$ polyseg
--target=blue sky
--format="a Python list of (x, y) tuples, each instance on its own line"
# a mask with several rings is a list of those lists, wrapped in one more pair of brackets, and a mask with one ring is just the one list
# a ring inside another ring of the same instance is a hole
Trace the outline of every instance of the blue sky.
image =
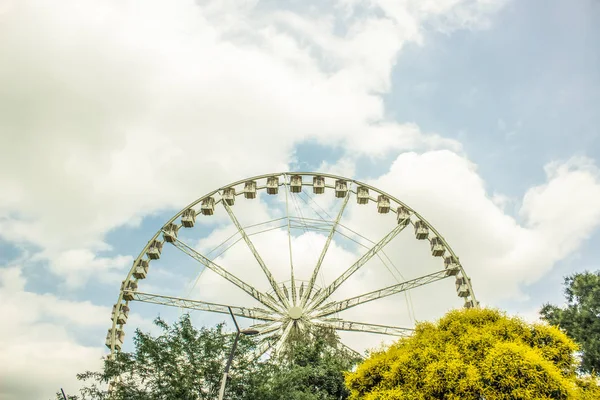
[(401, 120), (414, 121), (426, 131), (433, 131), (461, 140), (470, 159), (478, 164), (481, 174), (493, 189), (517, 197), (532, 185), (544, 179), (541, 165), (557, 159), (568, 158), (576, 154), (598, 159), (600, 146), (597, 127), (600, 117), (597, 112), (600, 100), (598, 91), (600, 52), (592, 43), (598, 40), (599, 31), (594, 22), (599, 12), (597, 1), (583, 1), (572, 4), (560, 1), (510, 2), (496, 15), (492, 29), (474, 33), (462, 31), (452, 35), (434, 34), (427, 36), (425, 46), (411, 45), (401, 56), (393, 77), (393, 90), (387, 97), (390, 114)]
[[(191, 201), (223, 185), (258, 174), (293, 170), (329, 172), (365, 181), (404, 200), (437, 227), (460, 256), (481, 302), (532, 319), (543, 302), (561, 303), (563, 275), (597, 268), (600, 255), (600, 59), (600, 2), (594, 1), (411, 1), (395, 3), (382, 0), (343, 0), (327, 2), (231, 1), (169, 3), (160, 1), (54, 3), (42, 0), (20, 1), (0, 0), (0, 53), (5, 61), (0, 69), (0, 180), (0, 315), (11, 323), (0, 335), (0, 400), (48, 397), (60, 386), (76, 391), (75, 373), (98, 367), (112, 306), (133, 259), (164, 222)], [(199, 268), (180, 254), (169, 255), (153, 268), (144, 288), (180, 295)], [(390, 252), (410, 278), (431, 267), (425, 250), (407, 239)], [(223, 240), (228, 221), (219, 215), (185, 237), (200, 249)], [(204, 300), (224, 303), (246, 301), (208, 272), (198, 284)], [(350, 208), (347, 223), (375, 241), (387, 231), (386, 221)], [(263, 197), (251, 206), (235, 203), (246, 223), (274, 216), (285, 200)], [(126, 331), (129, 341), (135, 327), (150, 329), (153, 316), (177, 317), (179, 310), (136, 305)], [(455, 304), (453, 294), (434, 303), (414, 291), (416, 319), (433, 319)], [(339, 239), (324, 279), (359, 255), (361, 251)], [(352, 311), (353, 319), (369, 314), (379, 322), (409, 317), (385, 302), (366, 311)], [(346, 295), (391, 278), (373, 266), (357, 281), (349, 281)], [(219, 260), (245, 275), (248, 252), (237, 246)], [(275, 233), (256, 243), (275, 264), (284, 254), (268, 245), (282, 239)], [(295, 234), (294, 245), (311, 250), (325, 237)], [(212, 324), (224, 318), (194, 314), (197, 323)], [(320, 205), (334, 215), (338, 203), (318, 198)], [(43, 376), (34, 386), (29, 379), (32, 373)]]

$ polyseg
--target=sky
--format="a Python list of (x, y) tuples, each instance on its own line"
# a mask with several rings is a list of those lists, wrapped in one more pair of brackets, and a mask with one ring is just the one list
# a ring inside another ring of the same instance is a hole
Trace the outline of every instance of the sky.
[[(80, 385), (74, 374), (100, 368), (111, 310), (134, 259), (157, 230), (187, 204), (216, 189), (256, 175), (288, 171), (328, 172), (368, 183), (406, 202), (439, 230), (459, 256), (482, 305), (501, 308), (533, 322), (543, 303), (562, 304), (562, 277), (575, 272), (600, 269), (600, 46), (600, 1), (567, 2), (556, 0), (348, 0), (314, 1), (206, 0), (170, 2), (158, 0), (96, 1), (0, 0), (0, 317), (0, 400), (50, 398), (61, 387), (74, 394)], [(139, 288), (147, 292), (195, 296), (207, 301), (244, 305), (248, 298), (207, 270), (192, 287), (202, 267), (170, 248)], [(348, 310), (348, 318), (391, 325), (438, 318), (459, 304), (451, 281)], [(399, 278), (375, 262), (340, 288), (340, 296), (350, 296), (394, 279), (411, 279), (435, 268), (427, 247), (405, 231), (386, 251), (402, 273)], [(343, 223), (375, 242), (393, 227), (393, 218), (378, 216), (375, 205), (359, 206), (352, 201)], [(244, 225), (284, 216), (285, 198), (261, 194), (254, 203), (238, 199), (235, 207)], [(287, 230), (256, 236), (256, 245), (279, 280), (287, 279)], [(185, 236), (201, 252), (221, 243), (232, 229), (222, 209)], [(297, 273), (307, 277), (326, 234), (297, 231), (291, 239)], [(217, 259), (232, 272), (266, 291), (248, 249), (238, 244)], [(320, 278), (325, 283), (361, 256), (364, 249), (336, 237)], [(173, 322), (181, 310), (134, 303), (125, 334), (129, 342), (136, 327), (149, 331), (157, 314)], [(340, 204), (328, 194), (303, 198), (334, 215)], [(376, 346), (384, 337), (341, 335), (350, 346)], [(193, 312), (194, 322), (208, 326), (225, 317)], [(299, 197), (292, 201), (295, 210), (310, 209)]]

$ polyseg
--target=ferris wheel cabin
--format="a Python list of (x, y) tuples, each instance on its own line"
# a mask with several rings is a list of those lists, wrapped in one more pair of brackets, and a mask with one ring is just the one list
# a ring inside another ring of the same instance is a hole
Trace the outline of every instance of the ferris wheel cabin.
[(300, 193), (302, 190), (302, 176), (298, 175), (294, 175), (291, 177), (290, 184), (290, 192), (293, 193)]
[[(124, 342), (125, 332), (121, 329), (117, 328), (115, 332), (115, 349), (120, 350), (121, 350), (122, 346)], [(106, 339), (106, 345), (109, 349), (111, 348), (112, 338), (112, 330), (110, 329), (109, 328), (108, 333)]]
[(133, 272), (132, 275), (137, 279), (145, 279), (148, 273), (149, 268), (149, 264), (148, 260), (144, 259), (138, 259), (135, 263), (135, 267)]
[(278, 193), (279, 183), (279, 177), (274, 176), (276, 177), (269, 177), (267, 178), (266, 189), (268, 194), (271, 195), (275, 195)]
[(215, 201), (213, 197), (208, 197), (203, 200), (202, 199), (201, 209), (201, 213), (206, 216), (214, 215)]
[(255, 181), (246, 181), (244, 187), (244, 197), (247, 199), (252, 199), (256, 198), (256, 194), (257, 186)]
[(324, 177), (320, 176), (316, 176), (314, 177), (313, 178), (313, 193), (316, 194), (323, 194), (325, 191), (325, 181)]
[(338, 198), (343, 198), (347, 195), (348, 189), (347, 182), (344, 180), (336, 180), (335, 185), (335, 197)]
[(226, 187), (223, 191), (222, 198), (228, 206), (233, 206), (235, 203), (235, 199), (236, 193), (235, 188), (231, 187), (227, 188)]
[(416, 239), (420, 240), (424, 240), (428, 238), (429, 230), (428, 226), (423, 221), (419, 220), (417, 220), (414, 225), (414, 227)]
[(378, 213), (383, 214), (387, 214), (390, 210), (390, 200), (387, 196), (383, 195), (378, 195), (377, 204)]
[(175, 241), (177, 237), (178, 227), (176, 224), (170, 223), (172, 224), (169, 224), (163, 228), (163, 237), (165, 241), (171, 243), (175, 242)]
[(147, 254), (148, 258), (154, 260), (159, 259), (162, 251), (163, 246), (163, 242), (162, 242), (158, 240), (154, 240), (149, 247), (147, 251)]
[(113, 310), (111, 316), (111, 320), (114, 320), (116, 317), (117, 324), (123, 325), (127, 322), (129, 311), (129, 307), (123, 304), (118, 304), (114, 305), (113, 306)]
[(194, 209), (191, 208), (186, 210), (182, 213), (182, 219), (181, 217), (182, 225), (186, 228), (191, 228), (194, 226), (195, 222), (196, 214)]

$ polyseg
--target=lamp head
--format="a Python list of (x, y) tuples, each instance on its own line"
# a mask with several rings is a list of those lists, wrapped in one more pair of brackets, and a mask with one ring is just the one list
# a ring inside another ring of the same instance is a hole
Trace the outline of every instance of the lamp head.
[(248, 336), (256, 335), (260, 333), (259, 331), (255, 329), (249, 328), (250, 329), (245, 329), (240, 331), (243, 335)]

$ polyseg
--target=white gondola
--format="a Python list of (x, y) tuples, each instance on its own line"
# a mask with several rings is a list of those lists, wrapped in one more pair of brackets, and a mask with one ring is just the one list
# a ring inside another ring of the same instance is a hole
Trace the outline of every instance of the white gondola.
[(201, 209), (201, 213), (206, 216), (214, 215), (215, 201), (213, 197), (208, 197), (202, 200)]
[(172, 243), (176, 241), (178, 230), (178, 225), (172, 223), (167, 225), (163, 228), (163, 237), (166, 242)]
[(266, 185), (267, 193), (270, 195), (274, 195), (278, 193), (279, 183), (279, 177), (269, 177), (268, 176)]
[(368, 204), (369, 200), (369, 189), (365, 187), (361, 186), (360, 185), (357, 189), (357, 203), (360, 204)]
[(114, 320), (116, 319), (117, 324), (122, 325), (126, 323), (128, 318), (129, 311), (129, 307), (125, 305), (121, 304), (113, 306), (113, 310), (111, 315), (111, 319)]
[(302, 176), (298, 175), (293, 175), (290, 180), (290, 192), (293, 193), (298, 193), (302, 192)]
[(256, 182), (254, 181), (246, 181), (244, 187), (244, 197), (247, 199), (252, 199), (256, 198), (256, 191), (257, 191), (256, 187)]
[(320, 176), (314, 176), (313, 179), (313, 193), (316, 194), (323, 194), (325, 190), (325, 181), (324, 177)]
[(182, 225), (186, 228), (191, 228), (194, 226), (196, 217), (196, 213), (194, 209), (190, 208), (191, 209), (188, 209), (183, 212), (181, 222), (182, 220)]
[(338, 198), (344, 198), (347, 194), (348, 190), (348, 186), (346, 181), (344, 180), (336, 180), (335, 185), (335, 197)]
[(416, 239), (420, 240), (424, 240), (428, 238), (429, 231), (428, 227), (423, 221), (419, 220), (417, 220), (414, 225)]
[(228, 206), (233, 206), (235, 202), (235, 197), (236, 195), (235, 188), (231, 187), (223, 189), (223, 193), (222, 198)]
[[(124, 342), (125, 332), (121, 329), (116, 329), (115, 334), (115, 341), (114, 343), (115, 349), (120, 350)], [(107, 334), (106, 341), (106, 345), (109, 349), (111, 348), (112, 340), (112, 329), (109, 329)]]
[(457, 293), (459, 297), (467, 297), (470, 295), (470, 291), (468, 287), (466, 278), (462, 277), (458, 277), (456, 280), (455, 284)]
[(431, 251), (432, 255), (436, 257), (440, 257), (444, 255), (445, 251), (445, 248), (442, 241), (439, 237), (433, 237), (431, 240)]
[(123, 291), (123, 299), (127, 300), (128, 301), (132, 301), (134, 298), (134, 293), (137, 289), (138, 285), (135, 281), (123, 281), (121, 285), (121, 291)]
[(444, 257), (444, 264), (447, 276), (456, 276), (459, 271), (459, 265), (458, 261), (455, 257), (450, 255), (451, 256), (448, 256)]
[(159, 259), (162, 251), (163, 243), (161, 242), (162, 241), (154, 240), (149, 247), (147, 251), (147, 257), (153, 260)]
[(387, 196), (383, 195), (379, 195), (378, 197), (377, 204), (378, 213), (384, 214), (389, 212), (390, 208), (390, 200)]
[(477, 307), (479, 304), (480, 303), (475, 301), (471, 299), (469, 300), (465, 300), (465, 305), (464, 303), (465, 308), (469, 309), (472, 308)]
[(407, 225), (410, 221), (410, 214), (408, 210), (403, 206), (399, 206), (397, 209), (397, 221), (399, 225)]
[(140, 259), (135, 262), (135, 267), (132, 275), (137, 279), (145, 279), (147, 276), (149, 268), (149, 264), (148, 260), (144, 259)]

